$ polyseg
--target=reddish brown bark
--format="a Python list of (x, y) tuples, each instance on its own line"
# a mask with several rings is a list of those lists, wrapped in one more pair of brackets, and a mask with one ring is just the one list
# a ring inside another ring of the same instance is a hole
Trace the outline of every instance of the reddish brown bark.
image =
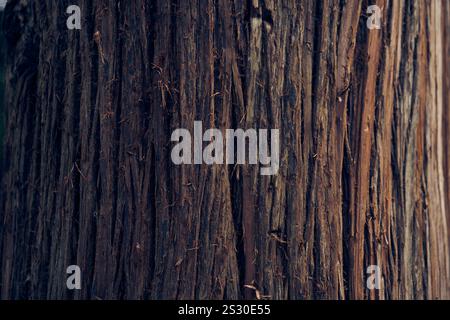
[[(232, 299), (265, 296), (275, 299), (450, 299), (450, 211), (449, 85), (448, 0), (377, 0), (383, 12), (381, 31), (366, 28), (368, 1), (304, 0), (229, 0), (155, 0), (151, 1), (77, 0), (82, 10), (82, 31), (67, 31), (65, 10), (70, 1), (12, 1), (7, 9), (5, 27), (8, 40), (6, 99), (7, 124), (0, 175), (0, 272), (1, 298), (154, 299)], [(179, 127), (191, 130), (196, 119), (211, 128), (278, 128), (281, 139), (280, 169), (277, 176), (260, 176), (259, 166), (193, 165), (175, 166), (171, 161), (171, 132)], [(75, 293), (66, 290), (66, 267), (77, 263), (83, 272), (83, 289)], [(366, 289), (367, 266), (379, 265), (382, 271), (382, 290)]]

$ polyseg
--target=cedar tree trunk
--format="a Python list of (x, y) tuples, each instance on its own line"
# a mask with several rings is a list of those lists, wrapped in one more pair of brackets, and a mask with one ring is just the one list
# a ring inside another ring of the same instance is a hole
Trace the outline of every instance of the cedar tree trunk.
[[(0, 155), (0, 297), (4, 299), (330, 299), (450, 299), (450, 190), (449, 23), (450, 4), (448, 0), (169, 0), (10, 0), (5, 12), (4, 30), (7, 40), (5, 100), (5, 131)], [(258, 165), (174, 165), (171, 160), (171, 134), (177, 127), (192, 130), (194, 121), (203, 121), (204, 128), (280, 129), (280, 170), (276, 176), (261, 176)], [(82, 290), (69, 292), (66, 287), (66, 267), (78, 264), (82, 271)], [(366, 9), (373, 3), (382, 8), (381, 29), (368, 30)], [(81, 6), (82, 30), (67, 30), (68, 5)], [(367, 266), (378, 265), (381, 271), (381, 289), (367, 290)]]

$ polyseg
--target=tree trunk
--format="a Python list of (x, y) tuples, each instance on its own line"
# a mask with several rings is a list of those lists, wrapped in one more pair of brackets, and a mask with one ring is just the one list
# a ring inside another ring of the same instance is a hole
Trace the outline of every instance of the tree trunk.
[[(245, 298), (298, 299), (450, 299), (450, 185), (449, 22), (450, 2), (446, 0), (361, 0), (169, 0), (38, 0), (11, 0), (6, 9), (4, 26), (7, 39), (6, 128), (0, 160), (0, 287), (2, 299), (232, 299)], [(203, 121), (203, 128), (267, 128), (280, 130), (280, 168), (277, 175), (262, 177), (256, 165), (174, 165), (171, 160), (171, 133), (178, 128), (193, 129), (194, 121)], [(66, 289), (66, 267), (78, 264), (82, 271), (82, 289), (74, 292)], [(68, 30), (66, 8), (75, 3), (82, 9), (82, 30)], [(366, 9), (374, 1), (382, 10), (381, 29), (368, 30)], [(379, 265), (382, 277), (380, 290), (367, 289), (368, 266)]]

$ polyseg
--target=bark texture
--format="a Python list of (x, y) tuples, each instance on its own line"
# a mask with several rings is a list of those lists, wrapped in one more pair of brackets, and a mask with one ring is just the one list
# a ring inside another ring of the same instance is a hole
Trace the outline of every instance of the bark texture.
[[(450, 299), (450, 182), (449, 24), (449, 0), (344, 0), (130, 0), (11, 0), (7, 6), (4, 25), (7, 38), (6, 127), (0, 174), (0, 297), (4, 299), (162, 299), (230, 299), (245, 298), (300, 299)], [(195, 165), (173, 166), (170, 156), (172, 130), (182, 127), (192, 130), (195, 119), (212, 128), (279, 128), (281, 140), (280, 170), (277, 176), (260, 176), (258, 166)], [(66, 266), (78, 264), (82, 271), (82, 291), (66, 290)], [(66, 29), (66, 7), (76, 3), (82, 8), (82, 31)], [(366, 8), (373, 3), (382, 8), (382, 30), (368, 30)], [(366, 267), (377, 264), (382, 270), (381, 290), (366, 289)]]

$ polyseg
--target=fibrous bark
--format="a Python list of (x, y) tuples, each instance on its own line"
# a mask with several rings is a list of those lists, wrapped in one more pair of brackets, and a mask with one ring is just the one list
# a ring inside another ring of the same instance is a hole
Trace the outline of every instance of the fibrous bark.
[[(7, 38), (6, 128), (0, 173), (0, 260), (1, 298), (152, 299), (233, 299), (266, 296), (272, 299), (450, 299), (450, 185), (449, 40), (449, 1), (401, 0), (347, 0), (248, 0), (75, 0), (11, 1), (7, 8), (4, 25)], [(258, 166), (196, 165), (175, 166), (170, 159), (172, 131), (180, 127), (192, 130), (194, 121), (202, 121), (206, 128), (278, 128), (281, 136), (280, 170), (276, 176), (260, 176)], [(75, 264), (83, 271), (83, 290), (74, 292), (66, 290), (66, 267)], [(82, 8), (82, 30), (66, 30), (66, 8), (74, 3)], [(366, 267), (377, 264), (382, 270), (381, 290), (366, 289)], [(368, 30), (366, 8), (375, 3), (383, 10), (381, 30)]]

